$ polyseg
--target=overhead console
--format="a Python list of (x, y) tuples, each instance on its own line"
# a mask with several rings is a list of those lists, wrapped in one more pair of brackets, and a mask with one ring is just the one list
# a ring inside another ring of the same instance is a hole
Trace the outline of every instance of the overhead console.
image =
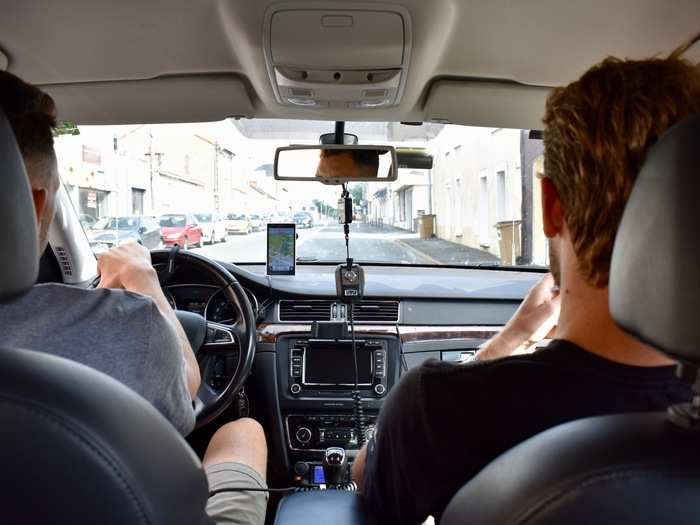
[(411, 48), (411, 25), (408, 11), (399, 6), (388, 4), (327, 3), (311, 2), (300, 2), (274, 5), (266, 12), (263, 44), (268, 74), (277, 100), (280, 104), (320, 108), (364, 108), (396, 106), (400, 101), (406, 80)]

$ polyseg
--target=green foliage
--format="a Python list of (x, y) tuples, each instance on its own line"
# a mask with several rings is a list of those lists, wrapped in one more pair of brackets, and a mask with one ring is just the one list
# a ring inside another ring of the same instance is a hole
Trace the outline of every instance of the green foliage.
[(67, 121), (58, 121), (56, 128), (54, 130), (54, 138), (62, 135), (81, 135), (77, 125), (75, 123)]

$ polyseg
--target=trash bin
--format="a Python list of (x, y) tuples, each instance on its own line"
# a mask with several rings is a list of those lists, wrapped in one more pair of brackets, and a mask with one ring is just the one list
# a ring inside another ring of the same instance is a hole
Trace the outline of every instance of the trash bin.
[(520, 232), (521, 220), (510, 220), (508, 221), (499, 221), (496, 225), (498, 235), (501, 264), (506, 265), (515, 265), (521, 254), (521, 239)]
[(435, 219), (435, 215), (431, 214), (424, 214), (419, 217), (419, 235), (421, 239), (428, 239), (433, 236)]

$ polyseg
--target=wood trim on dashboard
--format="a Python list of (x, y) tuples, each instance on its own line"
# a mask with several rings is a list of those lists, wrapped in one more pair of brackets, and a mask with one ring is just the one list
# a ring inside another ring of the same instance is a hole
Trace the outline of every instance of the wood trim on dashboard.
[[(399, 331), (402, 342), (459, 339), (488, 339), (500, 331), (501, 326), (411, 326), (399, 325)], [(259, 325), (257, 331), (257, 341), (264, 343), (275, 343), (278, 337), (285, 334), (309, 333), (312, 325), (300, 324), (277, 324), (269, 323)], [(396, 325), (355, 325), (356, 332), (384, 335), (396, 335)]]

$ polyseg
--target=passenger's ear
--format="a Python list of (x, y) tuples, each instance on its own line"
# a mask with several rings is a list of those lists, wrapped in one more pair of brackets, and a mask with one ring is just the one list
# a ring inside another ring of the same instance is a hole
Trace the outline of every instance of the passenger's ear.
[(559, 194), (553, 182), (544, 176), (541, 180), (542, 209), (543, 217), (543, 227), (546, 238), (553, 238), (562, 232), (565, 223), (562, 206)]
[(35, 210), (37, 222), (37, 224), (40, 223), (45, 208), (47, 204), (47, 191), (44, 189), (32, 189)]

